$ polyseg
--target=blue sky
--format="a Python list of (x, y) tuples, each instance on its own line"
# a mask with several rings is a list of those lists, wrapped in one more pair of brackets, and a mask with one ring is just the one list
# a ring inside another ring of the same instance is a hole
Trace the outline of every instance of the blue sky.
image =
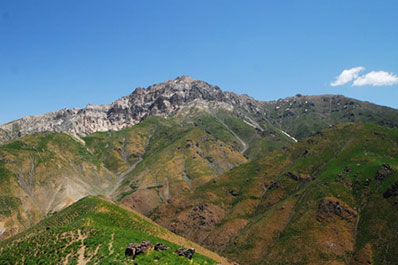
[(371, 71), (384, 71), (394, 78), (398, 73), (398, 0), (303, 0), (245, 1), (223, 0), (179, 1), (175, 0), (115, 1), (87, 0), (83, 1), (1, 0), (0, 8), (0, 124), (25, 116), (43, 113), (63, 108), (83, 107), (87, 104), (105, 104), (130, 93), (137, 87), (143, 87), (182, 75), (188, 75), (219, 86), (225, 90), (248, 94), (259, 100), (272, 100), (297, 94), (340, 94), (398, 108), (398, 86), (394, 81), (388, 85), (373, 86), (369, 83), (356, 81), (357, 76), (343, 85), (331, 86), (343, 70), (361, 67), (362, 81)]

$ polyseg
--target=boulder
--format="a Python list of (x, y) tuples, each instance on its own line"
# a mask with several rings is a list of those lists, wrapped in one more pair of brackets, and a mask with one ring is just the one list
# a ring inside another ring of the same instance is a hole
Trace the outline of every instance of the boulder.
[(240, 193), (238, 191), (234, 190), (230, 190), (229, 193), (233, 196), (235, 197), (240, 195)]
[(167, 247), (162, 243), (156, 243), (154, 246), (154, 250), (157, 251), (164, 251), (169, 249), (171, 248)]
[(125, 250), (125, 256), (133, 257), (131, 258), (134, 259), (135, 259), (136, 256), (140, 254), (145, 253), (151, 249), (152, 246), (150, 241), (144, 241), (140, 243), (130, 243), (126, 249)]
[(180, 256), (187, 257), (185, 258), (192, 259), (193, 256), (195, 252), (195, 249), (194, 248), (190, 248), (185, 250), (184, 248), (180, 248), (176, 250), (176, 253)]
[(138, 244), (137, 244), (133, 243), (135, 244), (129, 244), (127, 248), (125, 250), (125, 256), (129, 256), (133, 258), (131, 259), (134, 259), (136, 255)]

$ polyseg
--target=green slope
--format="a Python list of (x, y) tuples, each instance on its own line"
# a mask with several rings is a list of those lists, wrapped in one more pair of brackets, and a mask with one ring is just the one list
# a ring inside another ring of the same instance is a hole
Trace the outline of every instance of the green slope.
[(0, 239), (17, 233), (41, 220), (46, 216), (67, 206), (76, 200), (88, 195), (106, 194), (117, 181), (113, 173), (106, 169), (100, 161), (78, 140), (66, 134), (43, 133), (35, 135), (23, 137), (4, 145), (0, 146)]
[[(290, 144), (289, 140), (283, 137), (262, 134), (237, 118), (233, 112), (215, 112), (211, 115), (207, 112), (192, 108), (171, 119), (152, 117), (146, 119), (138, 125), (118, 131), (100, 132), (81, 139), (64, 133), (43, 133), (22, 137), (0, 146), (0, 240), (9, 237), (35, 224), (53, 212), (58, 211), (86, 195), (105, 195), (147, 214), (162, 203), (179, 194), (186, 193), (225, 172), (248, 161), (242, 149), (246, 147), (238, 140), (243, 138), (251, 157), (263, 151), (260, 145), (270, 149)], [(262, 139), (264, 144), (258, 144)], [(258, 148), (253, 153), (252, 148)], [(280, 140), (274, 142), (275, 137)]]
[[(136, 213), (130, 211), (108, 201), (95, 197), (87, 197), (50, 217), (24, 232), (0, 243), (0, 264), (167, 264), (171, 265), (178, 264), (216, 264), (215, 259), (219, 262), (225, 262), (221, 257), (173, 234)], [(168, 246), (170, 250), (160, 252), (153, 250), (145, 254), (138, 255), (134, 261), (125, 257), (124, 252), (129, 243), (146, 241), (150, 240), (154, 244), (160, 242)], [(194, 247), (197, 251), (192, 260), (177, 255), (173, 252), (180, 247)]]
[[(398, 225), (398, 197), (383, 198), (383, 194), (398, 180), (398, 130), (367, 124), (347, 124), (337, 126), (319, 133), (315, 136), (291, 146), (269, 154), (263, 158), (245, 164), (196, 189), (193, 194), (176, 198), (169, 203), (158, 208), (151, 216), (154, 220), (179, 234), (187, 237), (242, 264), (396, 264)], [(392, 174), (387, 174), (382, 181), (376, 177), (378, 171), (386, 162), (395, 170)]]
[(297, 139), (302, 139), (330, 126), (350, 122), (365, 122), (394, 128), (398, 128), (398, 110), (387, 107), (381, 106), (364, 101), (361, 101), (340, 95), (330, 95), (306, 96), (296, 95), (298, 96), (281, 99), (277, 101), (266, 102), (265, 106), (266, 112), (265, 118), (276, 127), (285, 131)]
[(90, 150), (112, 171), (121, 176), (120, 184), (111, 197), (146, 214), (169, 199), (179, 194), (186, 193), (225, 172), (247, 161), (247, 157), (251, 158), (283, 146), (289, 145), (292, 141), (287, 137), (273, 129), (267, 129), (261, 132), (238, 118), (233, 112), (225, 111), (206, 112), (193, 108), (179, 112), (174, 118), (168, 119), (157, 117), (148, 118), (136, 126), (116, 132), (97, 133), (83, 138)]

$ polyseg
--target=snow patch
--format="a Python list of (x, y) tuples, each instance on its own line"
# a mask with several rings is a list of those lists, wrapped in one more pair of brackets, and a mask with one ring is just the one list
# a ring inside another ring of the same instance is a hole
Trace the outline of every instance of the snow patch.
[(284, 131), (280, 129), (281, 132), (285, 135), (291, 139), (295, 142), (297, 142), (299, 141)]

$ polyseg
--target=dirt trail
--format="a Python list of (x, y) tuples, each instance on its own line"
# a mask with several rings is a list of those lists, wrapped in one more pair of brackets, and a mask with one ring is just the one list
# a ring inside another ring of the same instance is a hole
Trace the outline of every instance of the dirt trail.
[(78, 265), (85, 265), (90, 261), (86, 259), (84, 257), (85, 250), (86, 248), (84, 244), (84, 240), (88, 237), (86, 235), (82, 235), (80, 230), (78, 230), (78, 241), (81, 241), (81, 246), (78, 251), (77, 253), (79, 257), (78, 258)]
[[(66, 248), (75, 242), (80, 241), (81, 241), (81, 246), (77, 252), (78, 256), (78, 265), (83, 265), (87, 264), (90, 260), (91, 259), (87, 260), (84, 257), (85, 248), (84, 241), (87, 237), (87, 235), (83, 235), (81, 232), (81, 230), (77, 230), (78, 237), (71, 240), (65, 247)], [(63, 262), (64, 265), (65, 265), (69, 264), (69, 260), (72, 255), (73, 255), (73, 251), (72, 251), (68, 253)], [(74, 237), (74, 233), (72, 231), (72, 237)], [(98, 251), (98, 247), (97, 250), (95, 251)]]
[(114, 233), (112, 233), (111, 240), (109, 243), (109, 246), (108, 247), (110, 255), (112, 255), (114, 253), (113, 246), (114, 237)]

